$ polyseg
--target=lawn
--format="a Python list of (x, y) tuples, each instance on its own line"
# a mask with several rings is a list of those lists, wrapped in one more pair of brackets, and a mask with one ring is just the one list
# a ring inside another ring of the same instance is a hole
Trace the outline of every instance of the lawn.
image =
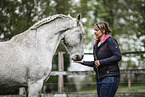
[[(117, 93), (145, 93), (145, 84), (132, 84), (130, 88), (129, 88), (127, 84), (125, 85), (119, 85), (119, 87), (117, 91)], [(96, 89), (94, 88), (90, 88), (86, 89), (87, 88), (83, 89), (79, 90), (81, 91), (76, 91), (79, 93), (96, 93)]]
[(132, 84), (130, 88), (126, 85), (119, 85), (119, 87), (117, 93), (145, 93), (145, 84)]

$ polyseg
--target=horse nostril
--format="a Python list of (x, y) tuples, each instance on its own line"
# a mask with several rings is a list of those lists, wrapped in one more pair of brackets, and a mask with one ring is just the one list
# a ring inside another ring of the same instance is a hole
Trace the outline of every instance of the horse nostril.
[(76, 55), (76, 60), (80, 60), (81, 59), (79, 55)]
[(81, 59), (83, 59), (84, 55), (83, 56), (82, 54)]

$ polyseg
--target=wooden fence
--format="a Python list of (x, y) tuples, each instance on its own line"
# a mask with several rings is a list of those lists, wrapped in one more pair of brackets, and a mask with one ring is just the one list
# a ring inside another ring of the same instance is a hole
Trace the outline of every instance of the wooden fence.
[[(58, 71), (52, 71), (51, 74), (53, 76), (58, 76), (58, 94), (41, 94), (42, 97), (97, 97), (96, 93), (84, 93), (80, 94), (82, 93), (72, 94), (62, 94), (64, 93), (63, 89), (64, 91), (64, 83), (63, 76), (66, 75), (95, 75), (95, 72), (93, 71), (64, 71), (64, 61), (63, 56), (64, 52), (59, 52), (58, 55)], [(145, 69), (124, 69), (120, 71), (123, 75), (124, 73), (131, 74), (136, 74), (145, 73)], [(136, 97), (140, 96), (141, 97), (145, 97), (145, 93), (136, 94), (136, 93), (131, 94), (127, 93), (123, 94), (116, 94), (116, 97)], [(140, 53), (138, 54), (145, 53), (145, 51), (136, 51), (134, 52), (124, 52), (122, 53), (123, 55), (128, 54), (135, 54)], [(9, 95), (5, 96), (7, 95), (3, 96), (5, 95), (0, 95), (0, 97), (22, 97), (24, 96), (16, 95)], [(131, 82), (129, 78), (128, 80), (128, 84), (129, 88), (131, 86)], [(93, 53), (86, 53), (84, 54), (90, 55)], [(24, 92), (20, 90), (20, 93)]]
[[(59, 52), (58, 55), (58, 60), (59, 58), (58, 63), (59, 66), (58, 70), (60, 71), (52, 71), (51, 74), (53, 76), (57, 76), (57, 75), (59, 76), (58, 81), (58, 93), (62, 94), (64, 89), (63, 84), (64, 86), (63, 79), (63, 75), (95, 75), (95, 72), (93, 71), (64, 71), (63, 65), (64, 66), (63, 60), (63, 56), (64, 52)], [(129, 74), (140, 74), (144, 73), (145, 75), (145, 69), (123, 69), (119, 72), (121, 72), (121, 74), (123, 74), (127, 73), (128, 75), (129, 76), (131, 75)], [(96, 94), (67, 94), (63, 97), (96, 97)], [(136, 97), (138, 96), (145, 97), (145, 94), (144, 93), (138, 94), (133, 93), (135, 94), (129, 94), (125, 93), (126, 94), (116, 94), (117, 97), (125, 97), (125, 96), (129, 97), (131, 95), (131, 97)], [(140, 54), (145, 53), (145, 51), (132, 51), (130, 52), (123, 52), (122, 55), (131, 54)], [(131, 81), (130, 77), (128, 77), (128, 87), (131, 87)], [(85, 53), (85, 55), (92, 55), (92, 53)], [(54, 94), (52, 97), (55, 96)], [(74, 96), (71, 96), (72, 95)]]
[[(64, 71), (64, 66), (63, 68), (64, 64), (63, 62), (64, 62), (63, 56), (64, 52), (59, 52), (58, 55), (58, 71), (52, 71), (51, 74), (53, 76), (58, 75), (59, 76), (58, 81), (58, 91), (59, 93), (63, 93), (64, 88), (63, 85), (64, 85), (63, 80), (63, 75), (95, 75), (95, 72), (93, 71)], [(127, 73), (128, 75), (129, 76), (131, 75), (129, 74), (132, 74), (145, 73), (145, 69), (123, 69), (119, 72), (121, 72), (121, 74)], [(140, 54), (145, 53), (145, 51), (132, 51), (130, 52), (123, 52), (122, 55), (131, 54)], [(131, 85), (131, 81), (130, 77), (128, 77), (128, 84), (129, 88)], [(92, 55), (92, 53), (85, 53), (85, 55)]]

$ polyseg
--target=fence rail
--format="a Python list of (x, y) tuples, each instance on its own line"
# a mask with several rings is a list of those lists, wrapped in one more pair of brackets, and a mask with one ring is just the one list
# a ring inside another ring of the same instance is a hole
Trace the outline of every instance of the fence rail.
[[(93, 71), (52, 71), (51, 74), (52, 76), (61, 75), (93, 75), (96, 73)], [(134, 74), (140, 74), (145, 73), (145, 69), (123, 69), (119, 71), (121, 72), (119, 73), (123, 74), (125, 73)]]
[[(126, 51), (121, 53), (123, 54), (121, 55), (132, 54), (141, 54), (145, 53), (145, 51)], [(92, 55), (94, 53), (83, 53), (86, 55)]]
[[(63, 85), (64, 85), (63, 80), (63, 75), (95, 75), (95, 72), (93, 71), (63, 71), (64, 69), (64, 65), (63, 61), (64, 63), (63, 56), (64, 52), (59, 52), (58, 54), (59, 56), (58, 55), (59, 60), (58, 58), (59, 62), (58, 62), (59, 67), (58, 70), (60, 71), (52, 71), (50, 75), (55, 76), (59, 75), (57, 76), (59, 76), (58, 80), (59, 78), (58, 83), (59, 83), (58, 88), (58, 92), (59, 94), (41, 94), (42, 97), (96, 97), (96, 93), (84, 93), (86, 94), (82, 93), (83, 94), (79, 93), (65, 94), (63, 94), (61, 93), (63, 93), (64, 88)], [(145, 69), (121, 69), (120, 72), (122, 74), (126, 73), (129, 74), (141, 74), (145, 73)], [(122, 93), (120, 94), (121, 93), (115, 95), (117, 96), (114, 97), (145, 97), (145, 93)], [(122, 52), (122, 55), (131, 54), (141, 54), (145, 53), (145, 51), (131, 51), (129, 52)], [(0, 97), (23, 97), (25, 96), (19, 95), (0, 95)], [(132, 86), (131, 85), (131, 81), (129, 77), (128, 82), (128, 87)], [(92, 55), (92, 53), (85, 53), (85, 55)], [(63, 95), (61, 96), (58, 95), (62, 95), (61, 94)]]

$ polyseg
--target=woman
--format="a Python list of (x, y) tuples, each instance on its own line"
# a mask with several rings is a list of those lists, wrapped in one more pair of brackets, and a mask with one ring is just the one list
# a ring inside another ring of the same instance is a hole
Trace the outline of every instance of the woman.
[(94, 61), (76, 61), (74, 62), (80, 63), (87, 66), (93, 67), (95, 72), (96, 72), (96, 85), (97, 89), (98, 97), (114, 97), (116, 92), (117, 91), (120, 79), (120, 72), (119, 68), (118, 63), (121, 59), (122, 56), (120, 51), (119, 46), (116, 40), (109, 35), (107, 34), (110, 33), (111, 33), (111, 29), (109, 27), (106, 22), (99, 22), (94, 25), (94, 33), (97, 39), (94, 44), (93, 52), (94, 56)]

